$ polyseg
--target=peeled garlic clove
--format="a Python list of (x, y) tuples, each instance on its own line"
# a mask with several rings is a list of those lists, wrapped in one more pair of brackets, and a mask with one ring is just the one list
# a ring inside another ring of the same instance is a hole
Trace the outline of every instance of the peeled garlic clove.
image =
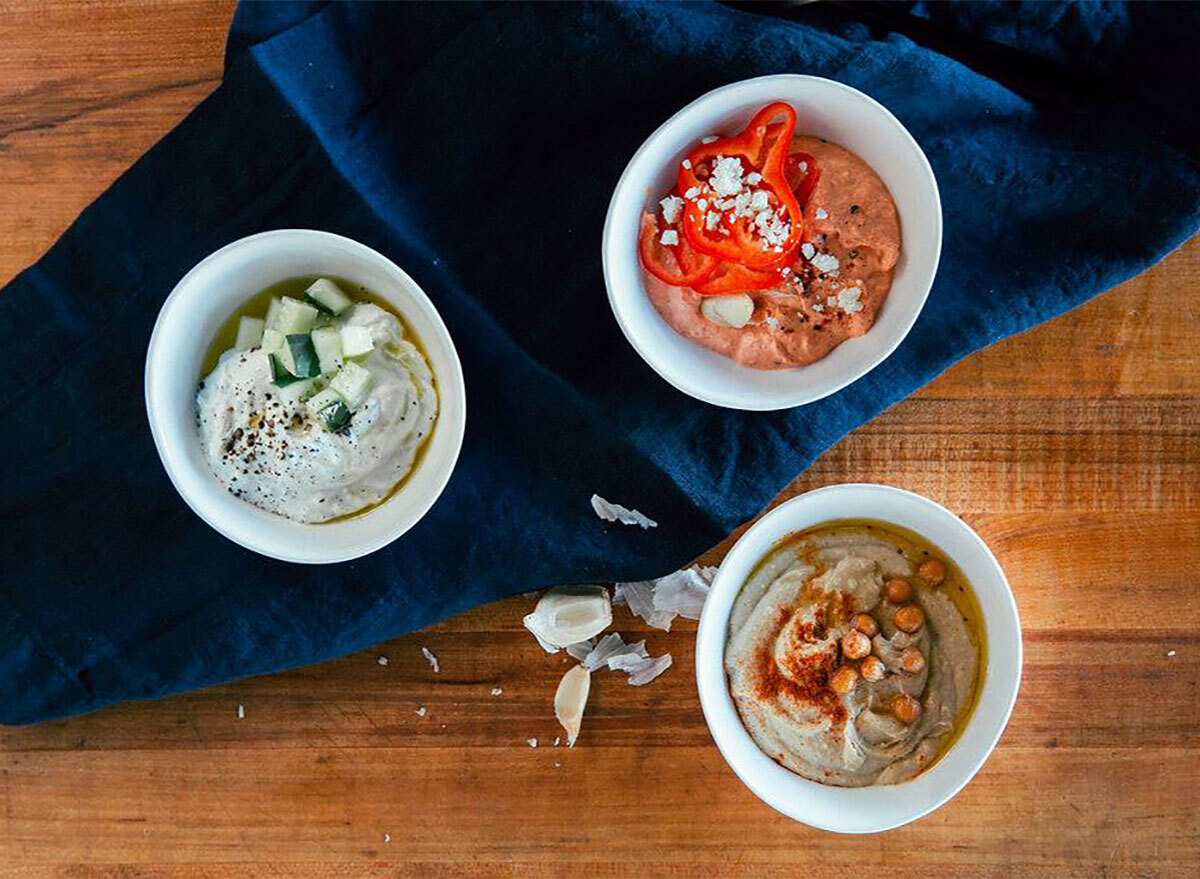
[(734, 328), (742, 328), (749, 322), (754, 310), (754, 303), (749, 295), (742, 293), (725, 295), (703, 297), (701, 304), (701, 312), (704, 318), (717, 325)]
[(584, 641), (598, 634), (608, 627), (612, 621), (611, 603), (607, 589), (600, 586), (569, 586), (552, 589), (540, 599), (534, 611), (523, 619), (524, 624), (542, 643), (562, 648)]
[(591, 672), (580, 664), (570, 669), (562, 678), (555, 694), (555, 715), (567, 734), (568, 747), (573, 747), (579, 733), (583, 715), (590, 690)]

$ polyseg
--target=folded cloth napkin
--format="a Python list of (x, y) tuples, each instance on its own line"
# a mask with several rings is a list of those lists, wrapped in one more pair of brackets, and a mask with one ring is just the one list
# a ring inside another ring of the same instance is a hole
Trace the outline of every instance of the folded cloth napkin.
[[(26, 723), (334, 657), (419, 627), (482, 602), (556, 583), (644, 578), (675, 570), (750, 517), (824, 449), (973, 350), (1066, 310), (1152, 264), (1194, 232), (1200, 210), (1197, 121), (1186, 67), (1200, 12), (1192, 5), (974, 4), (900, 8), (910, 19), (973, 45), (1004, 45), (1092, 82), (1102, 98), (1086, 113), (1027, 96), (965, 64), (833, 8), (806, 7), (785, 20), (710, 4), (244, 4), (233, 21), (224, 84), (81, 215), (55, 246), (0, 293), (0, 338), (11, 384), (1, 414), (0, 722)], [(868, 376), (820, 403), (785, 413), (738, 413), (692, 401), (657, 378), (624, 341), (609, 311), (599, 260), (601, 228), (613, 186), (636, 147), (661, 121), (697, 95), (728, 82), (778, 71), (828, 76), (863, 90), (890, 108), (921, 143), (940, 181), (946, 229), (941, 270), (923, 315), (902, 347)], [(417, 527), (382, 552), (335, 567), (304, 567), (264, 559), (225, 540), (188, 510), (169, 482), (154, 451), (142, 402), (143, 355), (159, 306), (178, 279), (206, 254), (243, 235), (282, 226), (327, 229), (362, 241), (396, 260), (425, 288), (443, 315), (463, 359), (471, 412), (460, 462), (443, 497)], [(601, 522), (588, 504), (592, 493), (644, 511), (660, 523), (652, 531)]]

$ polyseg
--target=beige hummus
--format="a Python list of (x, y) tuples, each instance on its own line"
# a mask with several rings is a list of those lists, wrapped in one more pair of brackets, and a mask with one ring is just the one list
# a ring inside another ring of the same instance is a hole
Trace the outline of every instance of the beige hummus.
[(655, 307), (674, 330), (703, 346), (755, 369), (779, 369), (807, 365), (822, 358), (847, 339), (868, 332), (889, 291), (902, 244), (898, 212), (885, 184), (866, 162), (843, 147), (812, 137), (797, 137), (791, 151), (813, 155), (821, 173), (805, 211), (805, 245), (776, 289), (750, 291), (755, 307), (750, 323), (740, 328), (719, 326), (701, 316), (701, 296), (692, 289), (671, 286), (643, 271), (646, 289)]
[[(907, 781), (933, 763), (967, 719), (975, 694), (982, 647), (969, 617), (977, 611), (966, 584), (951, 564), (942, 583), (935, 585), (916, 574), (929, 552), (901, 533), (878, 525), (825, 526), (797, 536), (772, 552), (746, 582), (732, 612), (725, 662), (731, 692), (746, 729), (764, 752), (786, 768), (809, 779), (834, 785), (854, 787)], [(870, 655), (850, 659), (848, 646), (860, 630), (872, 628), (860, 614), (869, 615), (878, 629), (869, 640)], [(916, 632), (901, 631), (894, 621), (898, 609), (918, 607), (925, 619)], [(899, 577), (908, 582), (911, 592), (901, 603), (888, 600), (889, 588)], [(916, 716), (903, 717), (895, 707), (897, 697), (914, 700)], [(848, 692), (836, 692), (833, 683), (838, 676), (854, 679)], [(924, 661), (914, 672), (916, 650)]]

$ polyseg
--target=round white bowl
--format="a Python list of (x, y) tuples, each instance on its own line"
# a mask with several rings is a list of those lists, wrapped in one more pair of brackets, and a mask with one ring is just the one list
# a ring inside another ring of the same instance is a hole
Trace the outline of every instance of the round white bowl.
[[(179, 282), (164, 303), (151, 336), (145, 370), (146, 409), (157, 450), (170, 479), (187, 504), (209, 525), (241, 546), (270, 557), (298, 563), (330, 563), (351, 560), (379, 549), (405, 533), (428, 511), (443, 490), (455, 466), (465, 431), (465, 390), (461, 366), (450, 335), (432, 302), (407, 273), (373, 249), (342, 236), (315, 230), (276, 230), (253, 235), (229, 244), (201, 261)], [(230, 495), (208, 468), (200, 443), (195, 400), (204, 356), (220, 326), (256, 293), (290, 277), (327, 273), (366, 287), (404, 316), (427, 351), (439, 393), (439, 413), (428, 448), (406, 485), (388, 500), (364, 515), (328, 524), (302, 524), (259, 509)]]
[[(909, 133), (886, 108), (860, 91), (830, 80), (812, 76), (784, 74), (756, 78), (724, 86), (693, 101), (661, 125), (641, 146), (625, 168), (610, 202), (601, 246), (608, 297), (618, 323), (632, 346), (659, 375), (684, 393), (715, 405), (742, 410), (777, 410), (811, 403), (837, 391), (872, 370), (898, 346), (916, 321), (934, 280), (941, 252), (942, 218), (938, 185), (925, 155)], [(885, 182), (896, 204), (901, 222), (902, 250), (890, 292), (869, 333), (846, 341), (823, 359), (808, 366), (782, 370), (754, 370), (704, 348), (676, 333), (658, 314), (645, 291), (637, 248), (641, 214), (674, 185), (678, 163), (704, 135), (741, 130), (757, 110), (777, 99), (791, 103), (798, 111), (797, 133), (818, 136), (846, 147), (866, 160)]]
[[(1002, 569), (982, 539), (951, 511), (919, 495), (883, 485), (847, 484), (815, 490), (788, 501), (761, 519), (739, 539), (722, 563), (705, 604), (697, 634), (696, 671), (700, 699), (707, 724), (722, 755), (741, 780), (764, 802), (791, 818), (817, 828), (844, 833), (870, 833), (891, 829), (918, 819), (947, 802), (976, 774), (999, 740), (1016, 701), (1022, 668), (1021, 630), (1015, 601)], [(978, 703), (958, 741), (930, 769), (902, 784), (852, 788), (835, 787), (810, 781), (780, 766), (759, 749), (744, 727), (729, 691), (724, 664), (729, 617), (737, 595), (752, 570), (783, 537), (836, 519), (867, 518), (889, 522), (917, 532), (940, 549), (959, 566), (974, 589), (981, 608), (987, 648), (982, 689)]]

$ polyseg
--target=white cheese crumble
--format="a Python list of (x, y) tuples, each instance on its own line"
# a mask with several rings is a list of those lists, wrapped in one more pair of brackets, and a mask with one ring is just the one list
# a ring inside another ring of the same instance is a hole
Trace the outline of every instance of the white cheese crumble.
[(734, 157), (718, 157), (713, 166), (710, 183), (713, 189), (718, 195), (733, 196), (739, 193), (743, 188), (743, 168), (740, 158)]
[(825, 254), (821, 253), (809, 258), (811, 263), (818, 271), (826, 273), (831, 273), (837, 270), (839, 265), (839, 260), (831, 254)]
[(756, 211), (762, 211), (768, 209), (770, 204), (768, 191), (759, 189), (752, 191), (750, 202), (750, 207)]
[(681, 197), (674, 195), (669, 195), (661, 200), (660, 203), (664, 219), (669, 224), (674, 224), (678, 219), (684, 203)]
[(801, 161), (798, 166), (801, 172), (807, 172), (808, 166), (806, 161)]
[(693, 186), (687, 190), (684, 194), (685, 198), (690, 200), (694, 199), (699, 195), (701, 191), (699, 187)]
[(810, 242), (804, 242), (801, 247), (801, 252), (805, 259), (812, 260), (815, 253), (815, 248)]
[(245, 715), (245, 709), (243, 704), (238, 704), (237, 709), (237, 719), (244, 719)]
[(837, 307), (838, 303), (838, 298), (834, 295), (829, 295), (826, 299), (826, 304), (830, 307)]
[(791, 267), (783, 267), (780, 271), (781, 276), (786, 277), (791, 274)]
[(706, 211), (708, 207), (708, 199), (699, 199), (695, 202), (697, 206), (700, 211)]
[(690, 170), (692, 168), (692, 164), (689, 159), (685, 159), (681, 163), (682, 167), (686, 170)]
[(815, 212), (815, 219), (822, 220), (828, 218), (828, 214), (826, 210), (822, 208), (818, 208)]
[(746, 184), (752, 186), (758, 184), (762, 179), (762, 175), (758, 172), (754, 171), (746, 175), (745, 180)]
[(496, 687), (491, 689), (491, 695), (494, 697), (502, 695), (503, 689), (499, 687)]
[(525, 740), (530, 748), (538, 748), (538, 738), (530, 738)]
[(852, 288), (844, 288), (838, 292), (838, 304), (843, 310), (849, 314), (853, 314), (863, 310), (864, 306), (860, 300), (862, 290), (856, 286)]
[(706, 214), (705, 221), (705, 226), (706, 230), (711, 231), (715, 230), (720, 225), (721, 215), (716, 211), (710, 211)]
[(387, 666), (389, 662), (388, 657), (382, 655), (378, 655), (376, 662), (381, 666)]
[(669, 229), (662, 232), (660, 238), (660, 243), (667, 246), (671, 246), (678, 245), (679, 242), (677, 230)]
[(415, 712), (418, 716), (424, 718), (427, 714), (427, 710), (424, 706), (420, 706)]
[(821, 303), (815, 303), (811, 306), (813, 311), (819, 313), (824, 313), (825, 308)]

